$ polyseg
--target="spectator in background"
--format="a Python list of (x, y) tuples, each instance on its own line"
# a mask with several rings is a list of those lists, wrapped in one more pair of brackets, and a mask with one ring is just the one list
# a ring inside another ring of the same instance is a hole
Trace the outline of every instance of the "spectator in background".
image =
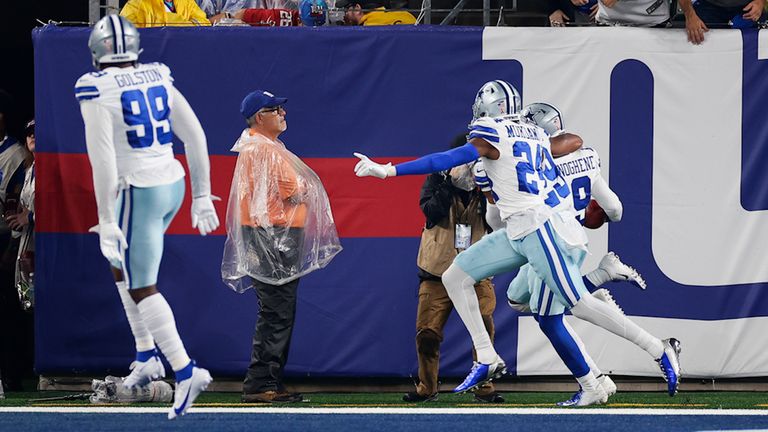
[[(268, 9), (260, 8), (249, 8), (237, 10), (231, 13), (226, 11), (222, 13), (210, 17), (211, 23), (232, 24), (246, 23), (253, 26), (296, 26), (300, 25), (309, 26), (320, 26), (325, 24), (328, 7), (325, 0), (301, 0), (298, 6), (298, 10), (293, 8), (289, 9), (283, 8)], [(286, 3), (287, 6), (293, 6), (293, 3)]]
[(299, 0), (196, 0), (199, 6), (213, 22), (218, 21), (223, 18), (228, 18), (235, 14), (235, 12), (245, 9), (281, 9), (298, 10)]
[(12, 137), (8, 135), (8, 128), (14, 112), (12, 96), (0, 89), (0, 212), (3, 216), (0, 220), (0, 368), (3, 384), (9, 392), (22, 390), (22, 377), (31, 370), (31, 347), (27, 336), (31, 333), (31, 317), (23, 312), (19, 304), (18, 294), (14, 285), (15, 264), (19, 241), (11, 237), (11, 231), (5, 217), (16, 214), (19, 196), (24, 182), (24, 162), (27, 156), (26, 150)]
[(341, 8), (345, 9), (344, 21), (346, 25), (359, 25), (368, 26), (385, 25), (416, 24), (416, 19), (409, 11), (394, 11), (386, 10), (386, 0), (337, 0), (335, 4), (335, 8)]
[(18, 213), (7, 216), (6, 221), (15, 234), (18, 233), (20, 237), (20, 244), (16, 264), (15, 281), (22, 309), (29, 310), (34, 304), (34, 285), (33, 281), (34, 271), (34, 216), (35, 174), (34, 156), (35, 148), (35, 122), (33, 118), (25, 127), (26, 148), (31, 154), (26, 164), (26, 172), (23, 186), (20, 194), (19, 207)]
[(665, 27), (670, 18), (670, 0), (636, 0), (632, 1), (626, 0), (621, 1), (617, 0), (598, 0), (598, 12), (596, 17), (596, 21), (601, 24), (610, 25), (629, 26), (648, 27)]
[[(427, 402), (437, 400), (440, 345), (443, 339), (443, 329), (453, 308), (453, 304), (441, 279), (443, 273), (453, 261), (457, 254), (482, 238), (490, 229), (485, 220), (486, 199), (476, 186), (471, 168), (466, 164), (446, 172), (434, 173), (428, 176), (422, 186), (419, 203), (427, 221), (422, 234), (417, 260), (420, 281), (416, 323), (416, 344), (419, 382), (415, 391), (404, 395), (403, 400), (407, 402)], [(474, 285), (484, 325), (492, 340), (494, 334), (493, 313), (496, 303), (494, 287), (489, 279), (483, 279)], [(501, 403), (505, 400), (496, 392), (491, 382), (475, 390), (475, 399), (481, 402)], [(459, 134), (450, 147), (455, 148), (466, 144), (466, 134)]]
[(120, 15), (126, 18), (138, 28), (164, 26), (189, 26), (210, 25), (206, 15), (195, 2), (194, 0), (129, 0), (121, 10)]
[(550, 26), (555, 27), (562, 27), (568, 24), (583, 25), (588, 25), (594, 22), (594, 18), (598, 9), (597, 4), (597, 0), (549, 0), (549, 18)]
[(224, 23), (222, 17), (232, 19), (232, 24), (242, 22), (254, 26), (276, 26), (283, 27), (300, 25), (300, 15), (297, 10), (281, 9), (264, 9), (251, 8), (239, 10), (232, 14), (226, 13), (211, 17), (211, 20), (214, 24), (219, 22)]
[(708, 25), (724, 26), (730, 24), (734, 27), (739, 28), (755, 27), (757, 21), (765, 20), (766, 14), (766, 0), (699, 0), (692, 4), (692, 0), (679, 0), (679, 5), (684, 14), (688, 41), (694, 44), (701, 44), (704, 40), (704, 33), (709, 30)]

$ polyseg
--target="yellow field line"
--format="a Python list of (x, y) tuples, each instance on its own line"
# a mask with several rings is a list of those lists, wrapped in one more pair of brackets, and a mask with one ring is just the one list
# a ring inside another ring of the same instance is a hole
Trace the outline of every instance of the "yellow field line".
[[(613, 404), (607, 404), (601, 407), (630, 408), (697, 408), (708, 407), (710, 404), (650, 404), (628, 403), (615, 403)], [(351, 408), (378, 408), (423, 407), (422, 405), (398, 404), (311, 404), (312, 407)], [(289, 404), (251, 403), (197, 403), (195, 407), (220, 408), (239, 408), (253, 406), (273, 406), (300, 407), (302, 404)], [(501, 408), (505, 407), (516, 408), (538, 407), (551, 408), (555, 408), (554, 404), (548, 403), (534, 403), (532, 404), (453, 404), (444, 408), (457, 407), (465, 408), (480, 407), (488, 407)], [(102, 407), (117, 407), (134, 406), (137, 404), (131, 404), (127, 403), (123, 404), (118, 403), (106, 404), (76, 404), (34, 403), (29, 406), (38, 407), (81, 407), (85, 406)], [(768, 404), (762, 404), (755, 407), (768, 407)]]

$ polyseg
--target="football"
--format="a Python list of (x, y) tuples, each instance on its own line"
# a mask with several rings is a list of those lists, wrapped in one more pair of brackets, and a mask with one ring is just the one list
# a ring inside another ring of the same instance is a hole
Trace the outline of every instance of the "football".
[(596, 229), (600, 227), (608, 220), (607, 216), (605, 212), (595, 200), (591, 200), (587, 207), (585, 212), (585, 216), (583, 225), (587, 228)]

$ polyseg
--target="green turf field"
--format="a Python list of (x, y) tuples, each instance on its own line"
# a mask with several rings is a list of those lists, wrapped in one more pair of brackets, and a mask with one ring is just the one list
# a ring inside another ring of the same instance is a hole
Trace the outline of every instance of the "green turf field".
[[(471, 394), (457, 395), (449, 393), (441, 393), (437, 402), (410, 404), (401, 401), (402, 393), (304, 393), (305, 402), (295, 404), (274, 406), (309, 407), (490, 407), (553, 407), (555, 402), (570, 398), (570, 393), (516, 392), (518, 393), (502, 393), (507, 402), (494, 405), (476, 402)], [(682, 393), (672, 398), (664, 393), (657, 392), (651, 393), (629, 392), (619, 393), (611, 398), (608, 404), (600, 407), (617, 408), (679, 408), (702, 409), (768, 409), (768, 394), (763, 392), (700, 392)], [(30, 399), (55, 397), (79, 394), (72, 392), (62, 392), (47, 391), (39, 392), (6, 393), (6, 400), (0, 400), (0, 406), (32, 406), (91, 405), (87, 400), (30, 402)], [(199, 407), (258, 406), (268, 406), (268, 404), (241, 404), (239, 394), (229, 393), (207, 392), (200, 396), (195, 405)], [(143, 403), (134, 406), (166, 406), (169, 404), (155, 404)]]

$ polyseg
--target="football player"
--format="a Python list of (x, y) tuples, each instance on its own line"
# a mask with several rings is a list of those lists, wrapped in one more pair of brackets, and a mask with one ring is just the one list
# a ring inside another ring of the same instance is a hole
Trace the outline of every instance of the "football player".
[[(577, 212), (579, 221), (583, 223), (587, 206), (593, 196), (604, 209), (609, 220), (616, 222), (621, 219), (623, 208), (618, 196), (610, 189), (600, 174), (600, 162), (598, 154), (593, 148), (582, 148), (554, 160), (564, 183), (570, 186), (573, 200), (560, 205), (572, 205)], [(631, 341), (644, 349), (656, 359), (667, 382), (669, 395), (675, 395), (679, 379), (679, 361), (680, 343), (675, 339), (659, 340), (624, 317), (620, 327), (606, 327), (600, 324), (602, 320), (596, 319), (590, 309), (576, 308), (572, 312), (577, 317), (589, 321)], [(530, 266), (524, 266), (509, 286), (508, 293), (509, 305), (518, 310), (530, 309), (541, 324), (543, 316), (549, 319), (562, 319), (562, 314), (568, 309), (567, 304), (556, 301), (554, 294)], [(646, 284), (637, 271), (621, 262), (617, 256), (611, 252), (604, 257), (597, 268), (583, 277), (584, 284), (595, 298), (602, 300), (623, 317), (623, 313), (606, 289), (598, 289), (604, 282), (626, 280), (645, 290)], [(563, 133), (562, 115), (555, 107), (544, 103), (529, 104), (522, 112), (521, 119), (542, 127), (549, 136), (556, 136)], [(616, 387), (608, 377), (604, 377), (584, 349), (581, 340), (566, 323), (567, 330), (571, 333), (590, 368), (600, 380), (609, 396), (616, 392)], [(579, 390), (570, 400), (560, 403), (561, 406), (583, 405), (583, 391)], [(482, 168), (476, 168), (481, 188), (489, 190), (491, 181), (482, 175)], [(570, 357), (556, 348), (565, 362)], [(618, 328), (623, 328), (625, 333), (616, 333)], [(668, 353), (665, 360), (664, 353)]]
[[(552, 286), (558, 286), (558, 296), (580, 299), (590, 298), (580, 276), (579, 267), (586, 252), (586, 236), (574, 213), (555, 212), (554, 207), (564, 199), (570, 199), (568, 186), (556, 184), (558, 176), (552, 157), (571, 153), (582, 145), (581, 138), (566, 133), (551, 138), (538, 126), (520, 122), (519, 115), (521, 104), (519, 94), (513, 86), (505, 81), (495, 80), (485, 84), (478, 93), (473, 106), (473, 117), (466, 145), (444, 152), (431, 154), (396, 166), (378, 164), (361, 154), (355, 154), (360, 160), (355, 168), (356, 175), (383, 178), (399, 175), (422, 174), (441, 171), (482, 158), (489, 178), (493, 181), (494, 198), (506, 228), (492, 233), (459, 254), (443, 275), (443, 283), (459, 315), (469, 332), (477, 355), (477, 361), (467, 377), (454, 391), (463, 393), (506, 373), (506, 366), (496, 352), (484, 327), (473, 286), (477, 281), (498, 274), (515, 270), (528, 263)], [(604, 402), (608, 397), (582, 357), (574, 374), (587, 394), (596, 401)], [(564, 345), (577, 344), (564, 329), (562, 321), (551, 320), (551, 325)]]
[(177, 331), (172, 310), (155, 285), (162, 254), (164, 233), (180, 207), (184, 194), (184, 168), (173, 156), (172, 138), (175, 133), (184, 143), (191, 174), (192, 200), (192, 225), (204, 236), (220, 226), (210, 192), (209, 165), (206, 140), (202, 127), (184, 96), (175, 88), (169, 68), (161, 63), (139, 64), (138, 60), (140, 39), (137, 29), (126, 19), (117, 15), (108, 15), (95, 24), (89, 38), (88, 45), (97, 71), (84, 74), (74, 86), (84, 123), (87, 151), (92, 168), (99, 224), (91, 230), (99, 234), (101, 252), (110, 264), (136, 344), (136, 358), (124, 383), (128, 387), (138, 387), (165, 376), (165, 371), (155, 348), (155, 343), (175, 372), (176, 383), (174, 404), (168, 415), (169, 419), (185, 414), (196, 398), (212, 380), (208, 371), (195, 365), (188, 355)]

